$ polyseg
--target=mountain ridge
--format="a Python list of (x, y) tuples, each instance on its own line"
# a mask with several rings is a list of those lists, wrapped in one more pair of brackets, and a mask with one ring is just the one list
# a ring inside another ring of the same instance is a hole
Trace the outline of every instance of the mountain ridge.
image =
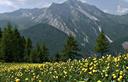
[[(68, 35), (72, 34), (78, 41), (83, 50), (85, 49), (90, 52), (92, 52), (93, 48), (94, 47), (96, 38), (101, 31), (104, 31), (105, 33), (106, 38), (112, 43), (120, 38), (125, 36), (128, 35), (127, 30), (128, 30), (127, 25), (128, 27), (127, 20), (128, 16), (126, 15), (119, 16), (117, 15), (113, 15), (105, 13), (96, 7), (88, 4), (87, 3), (83, 3), (79, 1), (75, 0), (71, 0), (60, 4), (53, 3), (50, 7), (43, 9), (31, 10), (24, 10), (24, 8), (21, 12), (17, 12), (21, 14), (16, 15), (15, 11), (14, 13), (13, 11), (14, 18), (13, 16), (9, 14), (7, 18), (1, 14), (0, 15), (0, 21), (4, 21), (1, 18), (5, 19), (14, 23), (15, 24), (19, 24), (21, 29), (21, 27), (28, 32), (28, 29), (32, 29), (31, 27), (35, 26), (41, 23), (50, 25), (51, 26), (56, 29), (57, 29), (61, 32)], [(23, 14), (22, 12), (24, 12), (29, 12), (24, 14)], [(122, 31), (125, 34), (123, 35), (122, 36)], [(30, 34), (32, 35), (30, 37), (35, 35)], [(44, 35), (43, 33), (40, 35)], [(43, 37), (39, 37), (37, 38), (41, 38)], [(64, 40), (64, 39), (60, 41), (60, 42)], [(33, 40), (35, 43), (34, 39)], [(35, 18), (32, 18), (33, 17)], [(42, 26), (43, 28), (43, 25)]]

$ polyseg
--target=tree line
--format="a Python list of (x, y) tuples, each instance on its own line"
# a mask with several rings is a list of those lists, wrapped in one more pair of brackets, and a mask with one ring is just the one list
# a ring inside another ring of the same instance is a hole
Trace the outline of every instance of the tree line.
[[(48, 61), (51, 61), (49, 54), (49, 50), (45, 44), (43, 43), (37, 43), (35, 47), (33, 47), (32, 42), (30, 38), (26, 38), (20, 34), (16, 27), (15, 27), (10, 24), (8, 24), (4, 29), (0, 30), (0, 61), (7, 62), (27, 62), (36, 63), (40, 63)], [(65, 43), (63, 50), (56, 54), (55, 57), (54, 61), (65, 61), (69, 59), (73, 60), (74, 59), (78, 57), (76, 56), (83, 56), (80, 53), (80, 49), (78, 44), (74, 37), (71, 35), (69, 35)], [(97, 38), (96, 42), (95, 51), (102, 54), (108, 51), (109, 47), (109, 42), (106, 38), (103, 32), (101, 32)]]

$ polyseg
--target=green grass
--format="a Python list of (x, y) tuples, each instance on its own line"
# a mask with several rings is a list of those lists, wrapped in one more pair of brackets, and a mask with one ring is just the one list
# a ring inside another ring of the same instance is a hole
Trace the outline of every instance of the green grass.
[(116, 57), (112, 57), (111, 55), (104, 56), (101, 58), (91, 57), (86, 59), (69, 61), (66, 62), (52, 63), (47, 62), (42, 64), (30, 64), (26, 63), (22, 64), (14, 63), (0, 63), (0, 82), (128, 82), (128, 54), (126, 55), (121, 55)]

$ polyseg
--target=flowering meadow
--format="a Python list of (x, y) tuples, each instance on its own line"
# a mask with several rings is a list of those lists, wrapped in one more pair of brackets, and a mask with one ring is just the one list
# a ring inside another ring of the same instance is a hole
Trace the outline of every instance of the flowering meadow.
[(100, 58), (94, 57), (90, 57), (86, 59), (76, 60), (71, 61), (69, 60), (66, 62), (59, 62), (51, 63), (47, 62), (42, 64), (22, 64), (0, 63), (0, 82), (128, 82), (128, 54), (124, 55), (120, 55), (116, 57), (114, 57), (110, 55), (103, 56)]

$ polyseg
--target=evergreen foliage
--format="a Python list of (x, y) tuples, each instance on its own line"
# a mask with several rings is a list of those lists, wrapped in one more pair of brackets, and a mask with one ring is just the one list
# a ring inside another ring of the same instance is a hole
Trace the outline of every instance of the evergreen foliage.
[[(32, 42), (30, 38), (26, 38), (22, 36), (16, 28), (10, 24), (8, 24), (2, 31), (0, 28), (0, 61), (11, 62), (26, 62), (41, 63), (49, 61), (53, 60), (52, 59), (50, 60), (49, 51), (46, 45), (44, 44), (38, 44), (34, 47), (32, 46)], [(76, 40), (75, 41), (75, 37), (71, 35), (69, 35), (65, 43), (64, 48), (61, 53), (57, 53), (54, 60), (57, 61), (64, 61), (70, 59), (72, 60), (77, 58), (81, 56), (80, 51), (80, 49)], [(96, 42), (95, 51), (99, 53), (102, 55), (109, 50), (109, 42), (106, 37), (104, 33), (105, 32), (101, 32), (97, 38)]]
[(32, 48), (32, 42), (30, 38), (24, 38), (23, 36), (24, 46), (24, 61), (26, 62), (30, 62), (30, 55)]
[(73, 36), (71, 35), (69, 35), (67, 39), (65, 44), (64, 49), (61, 54), (61, 58), (65, 60), (70, 59), (75, 59), (76, 57), (76, 56), (80, 55), (79, 52), (80, 50), (78, 46), (77, 42)]
[(30, 62), (41, 63), (47, 61), (48, 61), (48, 48), (44, 45), (42, 45), (38, 44), (34, 49), (32, 46), (32, 40), (31, 42), (30, 38), (25, 38), (22, 36), (21, 35), (17, 29), (13, 26), (10, 24), (8, 24), (3, 30), (2, 32), (0, 28), (0, 61), (11, 62)]
[(101, 32), (97, 38), (96, 41), (95, 52), (101, 53), (102, 56), (105, 52), (109, 51), (109, 42), (104, 33), (105, 32)]
[(48, 61), (48, 52), (49, 54), (48, 49), (45, 45), (37, 44), (37, 45), (31, 52), (30, 57), (30, 61), (34, 63), (40, 63)]

